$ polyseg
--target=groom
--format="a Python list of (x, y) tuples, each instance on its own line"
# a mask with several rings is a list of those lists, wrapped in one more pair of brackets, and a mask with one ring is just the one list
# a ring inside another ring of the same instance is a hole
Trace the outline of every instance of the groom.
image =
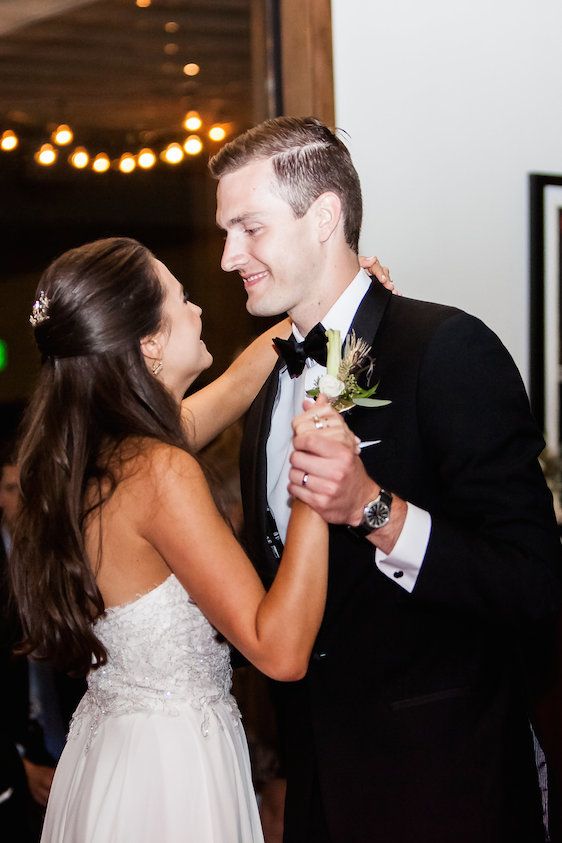
[[(305, 679), (284, 687), (287, 765), (286, 843), (536, 843), (544, 839), (528, 712), (530, 699), (544, 679), (552, 623), (560, 604), (559, 548), (551, 502), (536, 459), (544, 444), (530, 415), (524, 388), (513, 362), (497, 337), (478, 320), (456, 309), (393, 296), (359, 269), (357, 254), (362, 212), (360, 183), (345, 145), (316, 119), (279, 118), (257, 126), (225, 146), (209, 163), (218, 184), (217, 220), (227, 235), (221, 266), (242, 276), (250, 313), (269, 317), (287, 311), (292, 318), (295, 338), (288, 365), (281, 358), (249, 412), (242, 455), (243, 495), (250, 553), (266, 584), (274, 575), (288, 520), (290, 493), (310, 503), (331, 522), (329, 590), (325, 615)], [(291, 457), (291, 420), (325, 368), (298, 345), (318, 322), (345, 335), (351, 330), (370, 346), (376, 369), (365, 387), (379, 383), (378, 395), (392, 403), (378, 408), (354, 407), (345, 418), (363, 444), (353, 461), (322, 439), (322, 421), (298, 429), (300, 451)]]

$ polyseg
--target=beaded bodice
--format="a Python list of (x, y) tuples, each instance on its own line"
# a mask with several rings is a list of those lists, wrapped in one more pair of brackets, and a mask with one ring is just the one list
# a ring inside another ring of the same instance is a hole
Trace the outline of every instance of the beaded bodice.
[(217, 633), (174, 575), (170, 575), (162, 584), (133, 602), (110, 609), (95, 623), (95, 632), (106, 648), (108, 655), (107, 664), (89, 674), (87, 691), (74, 715), (69, 737), (80, 730), (87, 719), (91, 742), (103, 717), (142, 711), (155, 711), (174, 715), (179, 714), (183, 705), (188, 704), (201, 712), (201, 727), (203, 734), (207, 733), (210, 715), (217, 702), (224, 702), (237, 715), (236, 705), (230, 694), (231, 670), (228, 644), (217, 640)]

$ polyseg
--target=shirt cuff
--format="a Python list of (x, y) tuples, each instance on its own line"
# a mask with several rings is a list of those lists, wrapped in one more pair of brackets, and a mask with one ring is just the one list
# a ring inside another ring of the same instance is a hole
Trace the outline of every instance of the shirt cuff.
[(431, 532), (432, 520), (429, 513), (407, 501), (407, 511), (403, 527), (399, 537), (391, 553), (387, 555), (377, 547), (375, 555), (375, 562), (380, 571), (393, 580), (408, 592), (412, 592), (417, 580), (426, 552)]

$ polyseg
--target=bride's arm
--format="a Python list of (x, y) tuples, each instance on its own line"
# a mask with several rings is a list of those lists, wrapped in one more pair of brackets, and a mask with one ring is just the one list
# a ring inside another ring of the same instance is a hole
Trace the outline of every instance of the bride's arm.
[[(154, 462), (154, 494), (149, 495), (149, 484), (143, 482), (145, 511), (138, 513), (142, 535), (159, 553), (207, 618), (242, 653), (265, 674), (280, 680), (296, 680), (304, 675), (323, 614), (327, 587), (328, 531), (326, 523), (300, 500), (293, 504), (284, 550), (277, 575), (267, 594), (250, 561), (218, 512), (197, 461), (184, 452), (162, 446), (159, 450), (161, 457)], [(355, 439), (339, 416), (320, 401), (308, 414), (310, 427), (314, 427), (313, 414), (320, 411), (328, 424), (324, 431), (336, 448), (355, 449)]]
[(208, 385), (183, 400), (182, 405), (182, 416), (190, 445), (195, 453), (245, 413), (275, 365), (278, 356), (271, 342), (275, 336), (288, 337), (291, 329), (290, 319), (285, 319), (262, 334), (243, 351), (222, 375)]
[(275, 679), (293, 681), (304, 675), (324, 610), (327, 582), (328, 528), (322, 518), (300, 501), (295, 502), (290, 519), (285, 546), (277, 575), (270, 589), (266, 592), (252, 564), (217, 510), (201, 469), (192, 457), (180, 450), (164, 455), (157, 469), (156, 493), (151, 498), (150, 514), (145, 514), (141, 534), (160, 555), (213, 626), (261, 671)]

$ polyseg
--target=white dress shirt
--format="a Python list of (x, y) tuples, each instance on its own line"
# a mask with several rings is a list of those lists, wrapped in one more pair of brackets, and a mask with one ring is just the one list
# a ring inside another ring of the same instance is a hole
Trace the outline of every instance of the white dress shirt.
[[(303, 411), (302, 404), (306, 391), (314, 387), (318, 378), (325, 374), (327, 368), (308, 358), (303, 373), (297, 378), (291, 379), (286, 367), (280, 370), (278, 390), (273, 409), (271, 428), (266, 448), (267, 464), (267, 500), (275, 519), (282, 540), (285, 541), (290, 511), (290, 499), (287, 491), (292, 437), (291, 419)], [(426, 511), (407, 502), (407, 512), (403, 528), (392, 552), (388, 555), (376, 548), (375, 563), (383, 573), (409, 592), (413, 590), (426, 552), (431, 530), (431, 516)], [(349, 331), (355, 314), (371, 283), (368, 274), (362, 268), (321, 321), (326, 329), (339, 330), (342, 340)], [(304, 340), (294, 324), (293, 333), (298, 341)], [(363, 447), (376, 447), (377, 443), (364, 443)]]

